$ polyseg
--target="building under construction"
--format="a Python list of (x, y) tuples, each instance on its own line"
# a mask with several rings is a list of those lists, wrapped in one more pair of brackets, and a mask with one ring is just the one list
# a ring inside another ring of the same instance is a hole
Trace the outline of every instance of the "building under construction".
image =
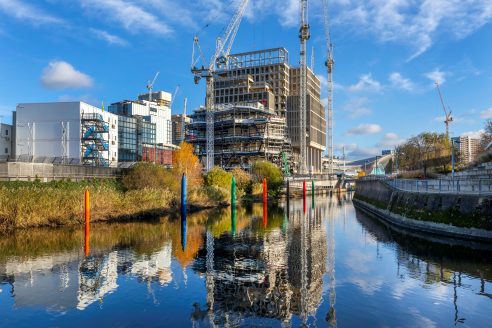
[[(248, 170), (256, 160), (267, 160), (283, 167), (287, 162), (290, 144), (286, 138), (285, 132), (286, 120), (278, 115), (272, 110), (260, 103), (239, 102), (234, 104), (217, 105), (214, 114), (214, 149), (214, 164), (227, 169), (232, 169), (238, 167)], [(203, 160), (206, 155), (206, 109), (202, 107), (190, 115), (192, 122), (188, 126), (189, 131), (186, 137), (187, 141), (194, 145), (195, 153)]]
[[(290, 68), (288, 51), (284, 48), (269, 49), (229, 55), (227, 65), (217, 69), (214, 84), (214, 95), (216, 107), (214, 116), (215, 146), (214, 164), (228, 168), (237, 166), (246, 167), (260, 157), (281, 165), (285, 170), (288, 162), (292, 171), (297, 173), (299, 166), (299, 68)], [(326, 148), (326, 129), (325, 110), (320, 99), (320, 81), (310, 69), (308, 69), (307, 116), (308, 137), (307, 142), (307, 168), (314, 173), (321, 173), (322, 167), (321, 161), (322, 153)], [(200, 108), (192, 115), (191, 134), (189, 140), (194, 144), (197, 154), (204, 159), (206, 155), (206, 139), (205, 108)]]
[[(307, 153), (306, 164), (309, 172), (318, 173), (322, 173), (322, 154), (326, 149), (326, 126), (325, 109), (320, 98), (321, 90), (320, 81), (309, 67), (307, 73), (306, 121), (307, 133), (306, 137)], [(287, 120), (288, 132), (291, 139), (294, 156), (294, 162), (299, 163), (300, 145), (300, 122), (299, 99), (300, 77), (300, 68), (290, 68), (290, 93), (287, 100)]]

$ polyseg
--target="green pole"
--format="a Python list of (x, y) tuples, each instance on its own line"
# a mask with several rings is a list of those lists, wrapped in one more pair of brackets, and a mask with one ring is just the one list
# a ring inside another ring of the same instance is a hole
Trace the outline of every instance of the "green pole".
[(231, 228), (233, 236), (235, 236), (237, 227), (236, 224), (236, 182), (234, 177), (232, 177), (231, 188)]
[(231, 206), (234, 207), (236, 206), (236, 182), (234, 177), (232, 177), (231, 190)]
[(312, 208), (314, 208), (315, 200), (315, 187), (314, 180), (312, 180)]

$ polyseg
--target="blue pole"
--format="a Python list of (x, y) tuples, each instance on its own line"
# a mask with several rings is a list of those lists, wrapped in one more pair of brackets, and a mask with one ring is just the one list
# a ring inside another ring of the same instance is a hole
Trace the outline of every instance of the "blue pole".
[(186, 207), (187, 203), (186, 198), (186, 177), (185, 173), (183, 173), (181, 181), (181, 209), (182, 219), (186, 220)]

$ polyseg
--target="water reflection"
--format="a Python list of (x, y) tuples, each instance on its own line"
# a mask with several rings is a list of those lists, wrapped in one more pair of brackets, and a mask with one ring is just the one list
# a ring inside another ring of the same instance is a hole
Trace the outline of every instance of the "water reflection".
[[(19, 231), (0, 240), (0, 313), (5, 325), (30, 326), (33, 316), (44, 322), (56, 319), (63, 326), (73, 326), (75, 317), (79, 326), (96, 311), (102, 311), (107, 318), (120, 318), (124, 325), (160, 326), (163, 317), (169, 326), (327, 326), (383, 325), (392, 326), (407, 322), (419, 325), (484, 324), (492, 305), (490, 282), (492, 278), (491, 251), (484, 245), (450, 244), (446, 241), (423, 239), (396, 231), (353, 209), (349, 196), (318, 197), (308, 210), (304, 200), (293, 200), (282, 206), (255, 204), (250, 206), (210, 211), (174, 219), (162, 219), (152, 222), (109, 224), (94, 224), (91, 229), (91, 256), (84, 256), (84, 232), (77, 229)], [(132, 310), (145, 314), (146, 321)], [(109, 326), (118, 324), (108, 319)]]

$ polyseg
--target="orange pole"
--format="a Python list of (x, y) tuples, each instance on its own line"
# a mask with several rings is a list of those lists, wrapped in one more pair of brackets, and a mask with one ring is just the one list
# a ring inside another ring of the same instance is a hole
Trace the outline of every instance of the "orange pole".
[(85, 256), (88, 256), (89, 252), (89, 248), (90, 230), (90, 194), (88, 190), (86, 190), (85, 193), (85, 245), (84, 250)]

